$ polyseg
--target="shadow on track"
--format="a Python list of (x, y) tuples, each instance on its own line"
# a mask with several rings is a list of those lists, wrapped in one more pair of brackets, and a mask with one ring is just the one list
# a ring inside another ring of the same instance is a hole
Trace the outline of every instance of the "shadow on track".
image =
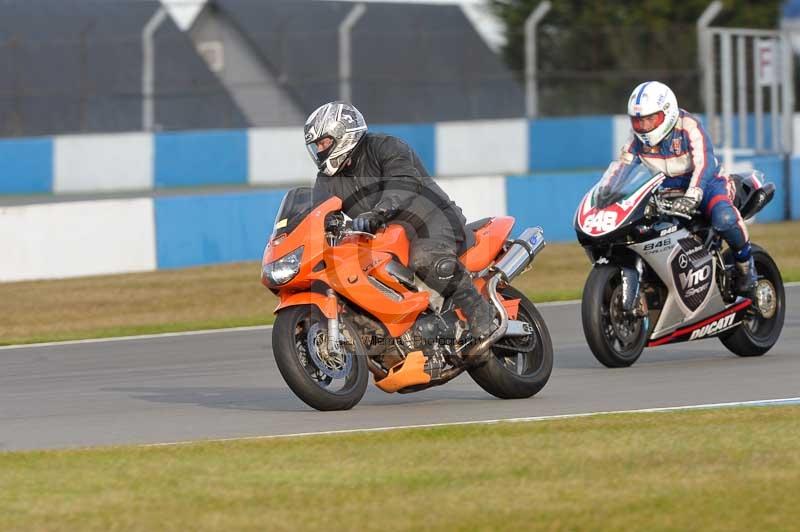
[[(173, 404), (191, 404), (208, 408), (228, 410), (239, 410), (273, 412), (317, 412), (296, 399), (288, 389), (266, 388), (197, 387), (125, 387), (121, 388), (104, 388), (103, 391), (121, 392), (128, 394), (133, 398), (151, 402)], [(388, 395), (376, 390), (368, 390), (367, 395), (355, 410), (359, 410), (365, 406), (380, 407), (408, 404), (419, 405), (436, 402), (463, 401), (498, 401), (475, 386), (475, 390), (457, 390), (433, 389), (424, 395)]]

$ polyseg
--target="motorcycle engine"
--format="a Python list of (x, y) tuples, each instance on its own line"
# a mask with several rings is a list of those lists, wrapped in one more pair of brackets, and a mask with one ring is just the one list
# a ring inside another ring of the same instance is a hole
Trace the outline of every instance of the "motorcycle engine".
[(459, 319), (454, 310), (450, 310), (440, 314), (430, 313), (420, 317), (415, 324), (413, 328), (415, 347), (419, 349), (432, 348), (437, 352), (440, 348), (444, 348), (451, 353), (459, 338), (460, 332), (458, 325)]

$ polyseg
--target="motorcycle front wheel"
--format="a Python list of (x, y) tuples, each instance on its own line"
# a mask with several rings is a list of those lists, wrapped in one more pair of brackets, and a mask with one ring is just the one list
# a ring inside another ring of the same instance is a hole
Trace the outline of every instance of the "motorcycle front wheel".
[(581, 312), (584, 335), (591, 350), (597, 360), (608, 368), (630, 367), (640, 356), (647, 342), (648, 330), (644, 318), (636, 318), (623, 312), (622, 303), (622, 280), (619, 266), (603, 265), (592, 269), (584, 287)]
[(291, 390), (304, 402), (317, 410), (326, 411), (350, 409), (359, 402), (365, 393), (368, 382), (368, 370), (365, 350), (355, 328), (344, 320), (340, 321), (340, 349), (338, 353), (329, 352), (327, 340), (327, 320), (314, 305), (299, 305), (284, 309), (279, 312), (273, 327), (272, 339), (273, 353), (280, 373)]

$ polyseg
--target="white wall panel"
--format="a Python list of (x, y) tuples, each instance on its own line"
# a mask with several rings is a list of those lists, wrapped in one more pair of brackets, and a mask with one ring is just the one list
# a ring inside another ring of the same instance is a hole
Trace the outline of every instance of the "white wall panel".
[(524, 119), (477, 121), (461, 122), (444, 122), (436, 124), (436, 175), (443, 176), (528, 173), (529, 133), (528, 121)]
[(506, 214), (506, 195), (505, 178), (501, 176), (487, 176), (485, 177), (469, 177), (437, 179), (438, 183), (454, 202), (461, 207), (468, 222), (491, 216), (500, 216)]
[(249, 129), (248, 155), (249, 163), (249, 183), (254, 184), (292, 184), (313, 182), (317, 173), (317, 169), (310, 159), (303, 142), (303, 128)]
[(800, 155), (800, 113), (795, 113), (793, 116), (793, 144), (794, 142), (792, 153), (796, 156)]
[(609, 161), (617, 160), (619, 157), (621, 149), (625, 145), (632, 134), (632, 131), (629, 117), (626, 115), (615, 115), (613, 118), (613, 139), (611, 148), (612, 152)]
[(152, 134), (144, 133), (126, 133), (122, 134), (59, 136), (54, 137), (54, 189), (55, 193), (68, 192), (88, 192), (122, 190), (145, 190), (153, 188), (154, 147)]
[(155, 270), (156, 257), (153, 204), (152, 198), (140, 199), (71, 202), (0, 207), (0, 282), (33, 279), (60, 278), (89, 275)]

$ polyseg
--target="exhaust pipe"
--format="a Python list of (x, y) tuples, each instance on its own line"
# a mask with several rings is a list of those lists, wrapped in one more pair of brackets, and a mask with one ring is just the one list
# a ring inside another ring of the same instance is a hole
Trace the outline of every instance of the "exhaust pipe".
[(545, 247), (546, 243), (544, 239), (543, 230), (540, 226), (526, 229), (512, 244), (504, 255), (493, 265), (493, 270), (501, 274), (504, 281), (510, 282), (527, 268), (531, 263), (536, 255)]
[(490, 278), (486, 287), (486, 291), (500, 318), (500, 325), (496, 330), (482, 341), (470, 349), (464, 356), (464, 360), (478, 360), (478, 357), (485, 357), (491, 352), (487, 350), (498, 340), (505, 335), (508, 328), (508, 315), (496, 292), (497, 286), (500, 280), (501, 274), (498, 272)]

